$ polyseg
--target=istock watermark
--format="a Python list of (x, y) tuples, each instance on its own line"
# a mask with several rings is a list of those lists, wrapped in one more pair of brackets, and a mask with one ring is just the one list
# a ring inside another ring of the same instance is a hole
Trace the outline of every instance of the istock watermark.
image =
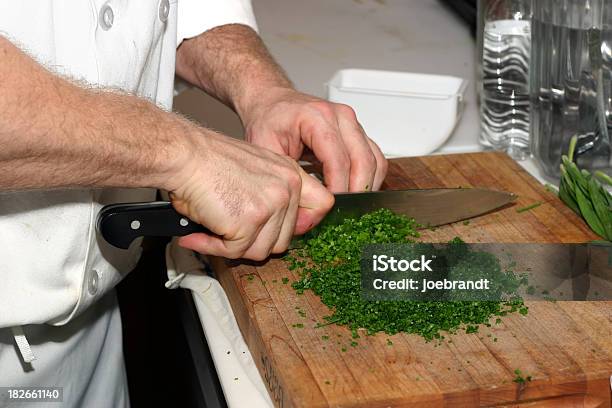
[(361, 260), (362, 297), (369, 300), (427, 301), (473, 301), (506, 300), (521, 298), (528, 300), (612, 300), (612, 244), (596, 242), (581, 244), (470, 244), (459, 241), (447, 244), (412, 243), (408, 244), (386, 244), (368, 245), (363, 248)]
[[(373, 289), (378, 290), (406, 290), (417, 291), (423, 293), (429, 290), (489, 290), (489, 279), (483, 278), (475, 280), (450, 280), (445, 278), (441, 280), (433, 280), (425, 278), (419, 279), (411, 278), (389, 279), (380, 277), (373, 279), (372, 284)], [(414, 259), (397, 258), (385, 254), (379, 255), (372, 255), (372, 272), (434, 272), (431, 265), (437, 255), (433, 255), (428, 259), (424, 254)]]

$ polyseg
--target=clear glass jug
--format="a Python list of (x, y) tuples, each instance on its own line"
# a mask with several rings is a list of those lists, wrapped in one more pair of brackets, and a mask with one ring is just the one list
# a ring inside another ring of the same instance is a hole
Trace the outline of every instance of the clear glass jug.
[(560, 175), (559, 167), (561, 155), (566, 153), (572, 136), (577, 134), (578, 140), (575, 157), (579, 167), (590, 169), (600, 169), (610, 174), (611, 162), (612, 96), (612, 0), (534, 0), (533, 5), (530, 80), (531, 110), (531, 151), (547, 175), (556, 178)]

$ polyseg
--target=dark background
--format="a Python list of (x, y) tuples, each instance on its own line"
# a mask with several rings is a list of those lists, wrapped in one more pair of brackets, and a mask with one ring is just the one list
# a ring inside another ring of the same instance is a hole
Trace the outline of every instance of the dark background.
[(131, 403), (133, 408), (157, 406), (188, 407), (201, 407), (205, 406), (197, 392), (197, 378), (179, 312), (179, 304), (185, 300), (183, 289), (172, 290), (166, 289), (164, 285), (167, 279), (164, 253), (167, 239), (153, 239), (145, 242), (143, 254), (137, 268), (133, 271), (118, 285), (117, 289), (123, 324), (124, 344), (124, 351)]

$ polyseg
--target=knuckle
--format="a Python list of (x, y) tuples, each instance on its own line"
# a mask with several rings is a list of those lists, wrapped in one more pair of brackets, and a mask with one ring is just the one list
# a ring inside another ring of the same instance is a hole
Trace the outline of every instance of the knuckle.
[(288, 175), (287, 180), (288, 185), (291, 192), (298, 192), (301, 190), (302, 180), (300, 175), (297, 170), (292, 172)]
[(291, 193), (288, 187), (284, 186), (279, 186), (275, 188), (274, 187), (274, 191), (271, 196), (271, 201), (276, 209), (280, 207), (286, 207), (290, 201), (291, 197)]
[[(271, 214), (269, 209), (265, 202), (257, 202), (253, 201), (249, 207), (249, 210), (246, 218), (256, 225), (260, 225), (266, 222), (270, 218)], [(274, 197), (274, 195), (271, 196)]]
[(354, 110), (351, 106), (344, 104), (336, 104), (336, 109), (340, 115), (341, 115), (356, 122), (357, 118), (356, 114)]
[(317, 100), (317, 101), (310, 102), (310, 107), (317, 112), (325, 117), (330, 117), (334, 116), (335, 113), (332, 104), (326, 101), (321, 100)]

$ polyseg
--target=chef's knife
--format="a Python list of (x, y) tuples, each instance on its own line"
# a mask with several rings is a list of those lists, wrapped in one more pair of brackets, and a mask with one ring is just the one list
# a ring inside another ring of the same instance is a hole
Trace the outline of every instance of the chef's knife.
[[(405, 190), (392, 190), (373, 192), (335, 194), (335, 205), (322, 222), (337, 224), (348, 217), (356, 217), (381, 208), (386, 208), (415, 219), (418, 224), (431, 227), (455, 222), (467, 219), (493, 211), (515, 200), (516, 196), (510, 193), (476, 188), (439, 188), (441, 189)], [(133, 240), (141, 236), (159, 236), (163, 237), (182, 236), (197, 232), (209, 232), (207, 229), (175, 211), (170, 202), (156, 202), (115, 204), (103, 207), (98, 215), (97, 229), (107, 242), (118, 248), (127, 249)]]

